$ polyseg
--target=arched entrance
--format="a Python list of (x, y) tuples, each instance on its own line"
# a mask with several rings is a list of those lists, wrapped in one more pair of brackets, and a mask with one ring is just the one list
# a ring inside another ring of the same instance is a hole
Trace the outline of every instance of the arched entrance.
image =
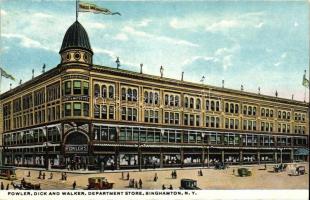
[(72, 131), (67, 134), (64, 139), (64, 144), (65, 162), (66, 168), (69, 170), (73, 170), (86, 169), (89, 161), (88, 156), (89, 158), (89, 147), (88, 142), (89, 144), (89, 139), (88, 135), (82, 132), (78, 131)]

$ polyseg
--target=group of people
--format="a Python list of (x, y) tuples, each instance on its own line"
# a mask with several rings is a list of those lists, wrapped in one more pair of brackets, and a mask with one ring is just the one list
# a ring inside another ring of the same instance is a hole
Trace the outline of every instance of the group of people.
[(173, 170), (171, 174), (172, 179), (176, 179), (177, 178), (177, 174), (176, 170)]
[[(42, 173), (42, 171), (39, 171), (38, 179), (43, 179), (44, 180), (46, 176), (45, 172)], [(53, 179), (53, 174), (51, 171), (49, 179)], [(28, 173), (27, 177), (31, 177), (31, 174), (29, 170)]]
[[(2, 181), (1, 184), (1, 190), (4, 190), (4, 185)], [(7, 184), (6, 189), (7, 190), (9, 190), (9, 184)]]
[(169, 189), (169, 190), (173, 190), (173, 188), (171, 184), (170, 185), (167, 189), (166, 187), (163, 183), (162, 188), (162, 190)]
[(129, 188), (143, 189), (142, 188), (142, 184), (143, 184), (141, 179), (140, 178), (138, 182), (137, 179), (135, 182), (135, 179), (130, 179), (129, 182)]
[[(130, 176), (129, 172), (128, 171), (126, 178), (126, 180), (129, 180)], [(121, 173), (122, 177), (121, 179), (124, 180), (124, 172)]]

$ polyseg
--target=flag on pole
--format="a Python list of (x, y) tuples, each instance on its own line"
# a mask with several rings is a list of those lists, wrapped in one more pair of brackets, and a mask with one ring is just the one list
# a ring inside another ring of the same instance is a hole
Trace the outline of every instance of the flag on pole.
[(16, 79), (12, 76), (13, 75), (8, 74), (5, 70), (0, 67), (0, 71), (1, 75), (2, 76), (9, 79), (14, 80)]
[(122, 15), (118, 12), (113, 12), (106, 8), (100, 7), (94, 4), (90, 3), (83, 2), (79, 2), (78, 11), (79, 12), (91, 12), (96, 14), (113, 15)]
[(303, 78), (302, 85), (306, 87), (307, 88), (309, 88), (309, 81), (306, 77), (306, 69), (305, 72), (303, 76)]

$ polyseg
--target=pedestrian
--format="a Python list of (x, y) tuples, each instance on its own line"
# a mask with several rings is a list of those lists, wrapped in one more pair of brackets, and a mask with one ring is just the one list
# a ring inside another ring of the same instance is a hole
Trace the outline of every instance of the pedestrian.
[(130, 176), (129, 171), (127, 174), (127, 180), (129, 180)]
[(267, 168), (266, 163), (264, 165), (266, 171)]
[(164, 184), (162, 186), (162, 190), (165, 190), (166, 188)]
[(1, 190), (4, 190), (4, 185), (2, 181), (1, 184)]
[(155, 173), (154, 180), (154, 182), (157, 182), (158, 177), (157, 174), (158, 173)]
[(233, 169), (233, 175), (235, 175), (235, 169)]
[(173, 190), (173, 188), (171, 184), (170, 183), (169, 189), (172, 190)]
[(121, 173), (122, 179), (123, 181), (124, 178), (124, 172)]
[(30, 177), (31, 175), (30, 171), (28, 171), (28, 173), (27, 177)]
[(7, 184), (6, 190), (9, 190), (9, 184)]
[(138, 181), (135, 181), (135, 188), (139, 189), (138, 188)]
[(64, 175), (64, 179), (66, 182), (67, 179), (67, 175), (65, 171)]
[(74, 181), (72, 187), (73, 185), (73, 190), (75, 190), (76, 186), (76, 181)]
[(143, 180), (139, 179), (139, 188), (142, 189), (142, 181)]
[(42, 176), (43, 178), (44, 180), (45, 178), (45, 171)]
[(50, 175), (50, 179), (53, 179), (53, 173), (51, 171)]

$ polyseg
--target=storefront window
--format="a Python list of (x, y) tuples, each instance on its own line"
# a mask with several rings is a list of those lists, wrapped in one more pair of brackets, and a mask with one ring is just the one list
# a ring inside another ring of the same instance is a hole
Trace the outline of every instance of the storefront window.
[(74, 116), (81, 116), (81, 103), (75, 103), (77, 102), (73, 103), (73, 110)]

